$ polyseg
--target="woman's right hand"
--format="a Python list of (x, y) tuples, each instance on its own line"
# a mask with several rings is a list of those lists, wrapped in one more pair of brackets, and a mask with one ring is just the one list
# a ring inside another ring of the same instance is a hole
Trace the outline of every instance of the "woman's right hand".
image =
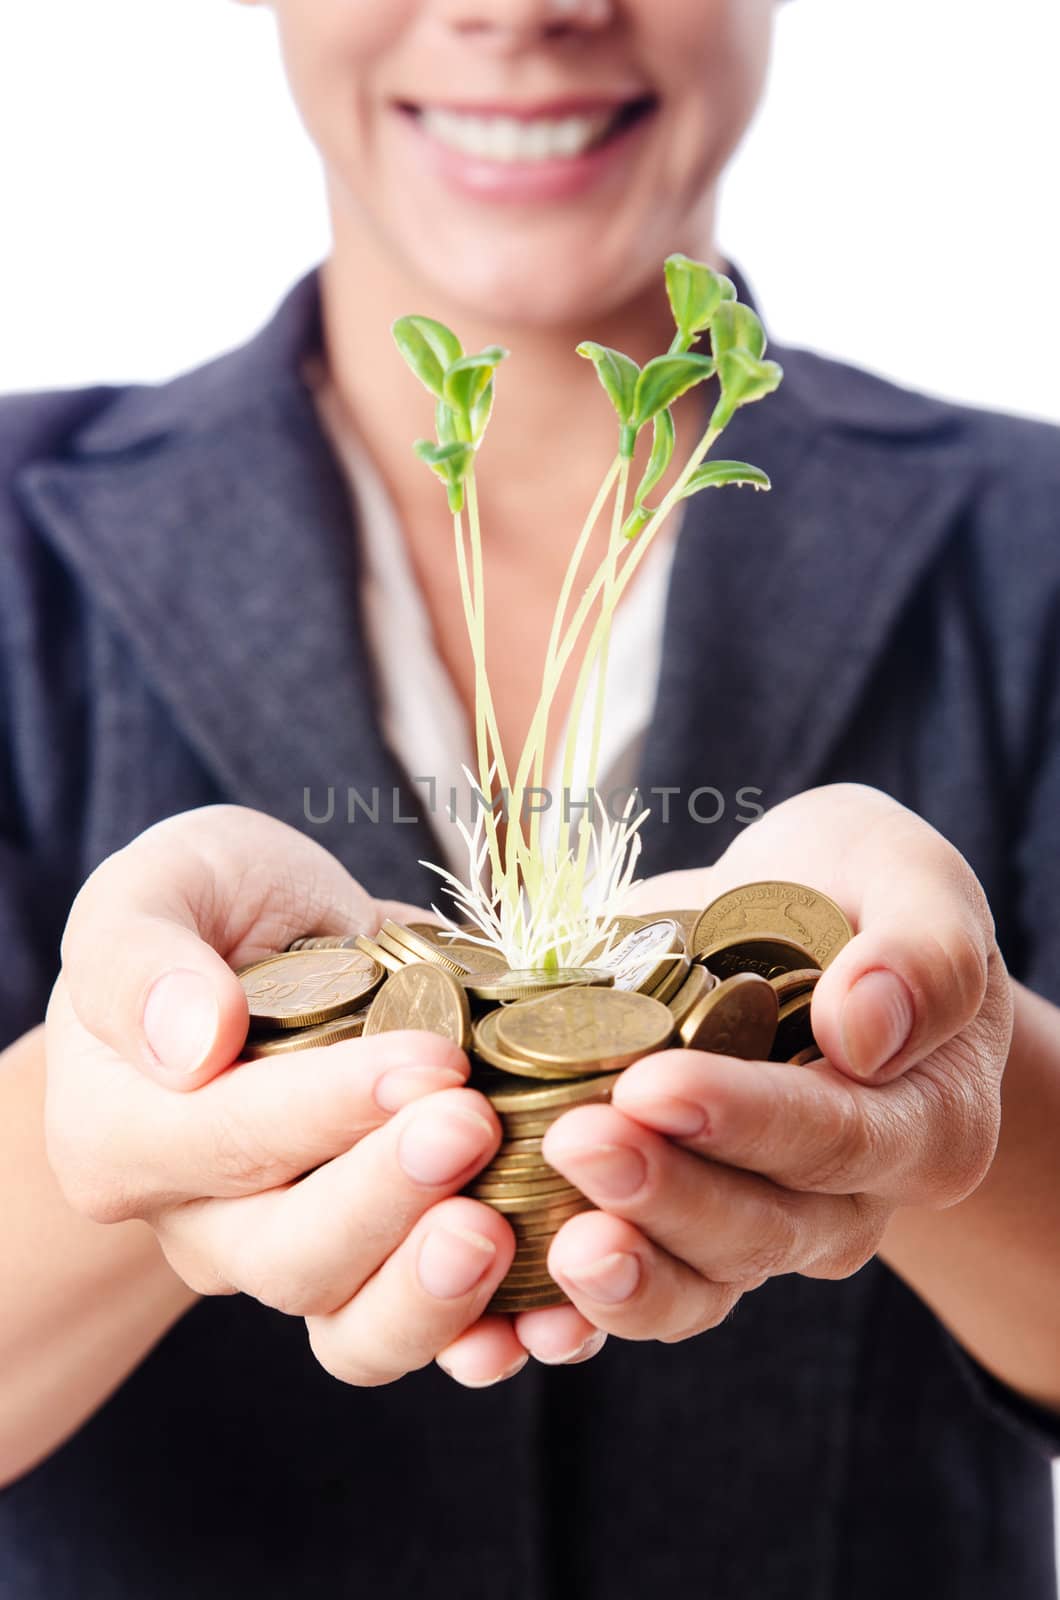
[(315, 1357), (335, 1376), (356, 1386), (387, 1383), (438, 1358), (459, 1381), (476, 1387), (509, 1375), (528, 1359), (509, 1319), (482, 1314), (515, 1252), (512, 1231), (496, 1211), (457, 1193), (492, 1156), (501, 1134), (487, 1099), (467, 1087), (468, 1059), (456, 1046), (429, 1032), (395, 1032), (289, 1055), (238, 1061), (247, 1026), (247, 1003), (233, 969), (264, 957), (304, 933), (374, 931), (383, 916), (409, 910), (373, 901), (329, 853), (292, 828), (251, 810), (218, 805), (160, 822), (96, 869), (74, 903), (63, 942), (63, 966), (47, 1016), (47, 1135), (50, 1161), (73, 1209), (102, 1223), (141, 1217), (153, 1228), (172, 1267), (195, 1292), (207, 1295), (241, 1292), (306, 1320)]

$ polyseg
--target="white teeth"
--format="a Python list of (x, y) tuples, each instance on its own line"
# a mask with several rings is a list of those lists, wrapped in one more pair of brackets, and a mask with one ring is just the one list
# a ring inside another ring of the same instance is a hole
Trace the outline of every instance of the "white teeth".
[(505, 116), (483, 117), (439, 109), (424, 109), (420, 114), (422, 126), (429, 135), (444, 144), (472, 157), (501, 163), (538, 162), (579, 156), (600, 140), (614, 126), (618, 111), (551, 119), (539, 118), (524, 120)]

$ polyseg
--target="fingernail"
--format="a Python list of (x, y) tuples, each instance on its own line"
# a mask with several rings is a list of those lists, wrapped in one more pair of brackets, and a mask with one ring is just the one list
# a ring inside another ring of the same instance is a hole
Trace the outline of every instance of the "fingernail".
[(383, 1111), (393, 1113), (429, 1093), (442, 1089), (462, 1086), (466, 1079), (454, 1069), (409, 1065), (388, 1069), (375, 1085), (374, 1099)]
[(559, 1275), (575, 1288), (592, 1298), (603, 1302), (616, 1304), (627, 1300), (633, 1295), (640, 1281), (641, 1267), (638, 1256), (625, 1252), (614, 1252), (593, 1263), (572, 1271), (564, 1270)]
[(474, 1162), (482, 1158), (495, 1139), (494, 1131), (487, 1120), (471, 1111), (440, 1110), (432, 1108), (421, 1113), (403, 1130), (398, 1145), (398, 1159), (403, 1171), (415, 1182), (428, 1187), (452, 1183)]
[(598, 1329), (573, 1350), (557, 1356), (535, 1356), (539, 1363), (550, 1366), (577, 1364), (592, 1358), (602, 1349), (607, 1339), (607, 1333)]
[(497, 1250), (492, 1240), (475, 1232), (450, 1226), (435, 1227), (427, 1235), (420, 1248), (417, 1267), (419, 1281), (428, 1294), (440, 1299), (454, 1299), (467, 1294), (481, 1281), (495, 1261)]
[(630, 1146), (605, 1145), (572, 1149), (548, 1149), (547, 1158), (551, 1164), (561, 1166), (567, 1176), (572, 1175), (578, 1186), (603, 1199), (629, 1199), (642, 1187), (647, 1175), (646, 1162), (639, 1151)]
[(865, 974), (854, 983), (842, 1007), (840, 1022), (840, 1037), (850, 1069), (860, 1078), (869, 1079), (904, 1046), (912, 1031), (915, 1015), (913, 1001), (906, 984), (894, 973), (880, 968)]
[(524, 1352), (512, 1365), (496, 1376), (478, 1380), (474, 1380), (459, 1376), (438, 1357), (437, 1363), (445, 1373), (462, 1386), (471, 1389), (481, 1389), (488, 1388), (513, 1377), (525, 1367), (529, 1358), (529, 1354)]
[(190, 970), (175, 970), (157, 980), (151, 988), (144, 1008), (143, 1029), (149, 1045), (161, 1064), (172, 1073), (184, 1076), (193, 1074), (205, 1060), (216, 1038), (219, 1020), (219, 1010), (212, 986), (202, 975)]
[(707, 1112), (703, 1107), (679, 1098), (654, 1096), (640, 1100), (627, 1093), (622, 1100), (622, 1109), (638, 1120), (643, 1121), (657, 1131), (672, 1137), (689, 1138), (709, 1131)]

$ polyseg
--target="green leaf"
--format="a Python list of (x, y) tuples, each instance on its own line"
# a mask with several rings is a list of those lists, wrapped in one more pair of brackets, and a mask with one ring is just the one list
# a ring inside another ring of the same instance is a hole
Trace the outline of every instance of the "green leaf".
[(776, 362), (759, 360), (743, 349), (738, 348), (724, 352), (718, 361), (718, 373), (722, 389), (722, 405), (731, 412), (735, 408), (758, 401), (777, 389), (784, 375), (781, 368)]
[(653, 420), (653, 442), (651, 454), (643, 477), (636, 491), (634, 508), (623, 525), (623, 537), (628, 540), (636, 538), (646, 525), (654, 512), (643, 503), (647, 497), (658, 484), (672, 461), (676, 439), (674, 423), (669, 411), (663, 410)]
[(497, 365), (506, 358), (507, 352), (494, 347), (477, 355), (464, 357), (451, 364), (444, 376), (444, 398), (458, 418), (470, 420), (492, 381)]
[(499, 346), (493, 346), (476, 355), (465, 356), (452, 364), (445, 373), (443, 390), (445, 402), (451, 410), (456, 437), (463, 442), (479, 443), (492, 410), (492, 386), (496, 368), (509, 354)]
[(435, 408), (435, 423), (439, 442), (443, 445), (451, 444), (460, 442), (456, 418), (452, 410), (443, 399), (439, 399)]
[(419, 440), (413, 446), (415, 454), (428, 465), (447, 486), (450, 509), (455, 513), (461, 511), (464, 504), (464, 481), (474, 459), (474, 449), (469, 443), (452, 443), (440, 445), (428, 440)]
[(457, 336), (441, 323), (423, 316), (406, 316), (393, 323), (392, 333), (397, 347), (412, 371), (429, 390), (438, 397), (442, 396), (446, 369), (464, 354)]
[(743, 304), (730, 302), (720, 307), (711, 327), (712, 348), (716, 359), (732, 350), (741, 349), (759, 361), (764, 356), (767, 344), (765, 331), (759, 318), (752, 308)]
[(618, 351), (603, 346), (593, 341), (585, 341), (577, 347), (577, 354), (593, 362), (600, 381), (612, 402), (620, 421), (624, 426), (631, 423), (635, 401), (636, 387), (640, 369), (632, 359)]
[(664, 267), (668, 297), (681, 340), (691, 343), (710, 326), (719, 307), (726, 302), (736, 300), (736, 286), (726, 277), (704, 264), (677, 252), (668, 258)]
[(688, 498), (704, 489), (724, 487), (730, 485), (749, 486), (765, 492), (771, 489), (771, 480), (762, 470), (749, 464), (733, 461), (714, 461), (702, 466), (691, 476), (681, 498)]
[(634, 402), (633, 425), (639, 428), (698, 384), (714, 376), (716, 368), (713, 360), (702, 355), (688, 353), (657, 357), (647, 363), (637, 380)]

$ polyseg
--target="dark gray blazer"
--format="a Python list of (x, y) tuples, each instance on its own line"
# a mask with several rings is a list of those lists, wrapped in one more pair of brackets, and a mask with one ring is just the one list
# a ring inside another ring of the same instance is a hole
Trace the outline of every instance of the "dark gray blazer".
[[(843, 1284), (781, 1278), (746, 1299), (723, 1328), (679, 1347), (612, 1345), (592, 1364), (562, 1372), (532, 1368), (494, 1392), (464, 1393), (431, 1369), (380, 1392), (342, 1389), (313, 1363), (301, 1325), (238, 1297), (199, 1305), (73, 1440), (0, 1498), (1, 1600), (231, 1600), (235, 1595), (520, 1600), (709, 1596), (711, 1600), (1040, 1599), (1053, 1593), (1048, 1451), (1060, 1428), (988, 1379), (890, 1272), (874, 1264)], [(417, 861), (436, 854), (429, 823), (347, 821), (344, 789), (398, 791), (402, 816), (423, 803), (382, 742), (357, 609), (357, 541), (345, 488), (298, 372), (319, 334), (316, 282), (308, 279), (251, 345), (163, 388), (55, 394), (0, 402), (0, 1028), (12, 1037), (41, 1019), (69, 900), (96, 862), (163, 815), (223, 799), (262, 809), (313, 832), (375, 891), (417, 901), (437, 891)], [(775, 399), (738, 417), (726, 449), (769, 470), (775, 493), (700, 496), (682, 532), (670, 593), (659, 698), (642, 764), (643, 788), (678, 788), (668, 821), (649, 824), (644, 871), (711, 862), (741, 825), (738, 790), (759, 789), (766, 806), (815, 783), (855, 778), (891, 792), (931, 821), (964, 852), (986, 885), (1014, 973), (1060, 1002), (1060, 437), (1053, 429), (947, 407), (802, 352), (780, 352), (788, 379)], [(720, 791), (726, 812), (713, 826), (693, 821), (684, 798), (700, 787)]]

